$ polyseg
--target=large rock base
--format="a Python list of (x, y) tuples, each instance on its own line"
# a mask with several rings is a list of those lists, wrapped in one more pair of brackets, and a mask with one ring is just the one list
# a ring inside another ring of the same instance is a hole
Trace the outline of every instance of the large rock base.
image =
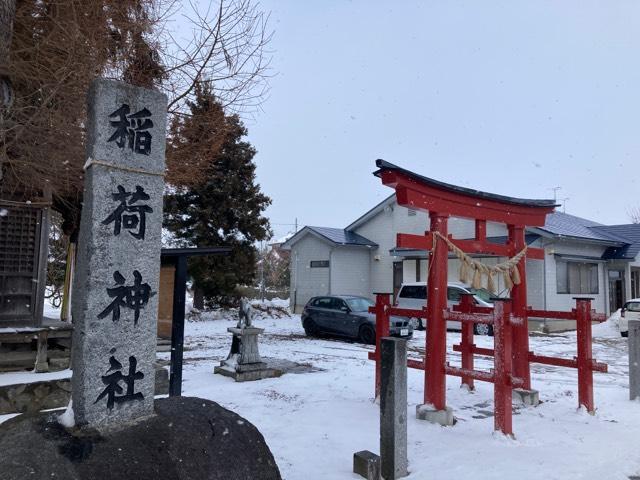
[(190, 397), (173, 397), (155, 401), (155, 415), (120, 430), (103, 434), (67, 430), (56, 422), (56, 414), (22, 415), (0, 425), (0, 470), (2, 480), (35, 480), (57, 478), (68, 480), (120, 480), (124, 478), (134, 478), (138, 480), (174, 479), (179, 480), (234, 480), (249, 479), (280, 480), (281, 476), (272, 454), (259, 431), (245, 419), (211, 401)]

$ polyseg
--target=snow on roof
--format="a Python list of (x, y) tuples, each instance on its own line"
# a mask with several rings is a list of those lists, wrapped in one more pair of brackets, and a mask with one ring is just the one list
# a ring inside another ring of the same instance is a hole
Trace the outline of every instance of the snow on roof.
[(284, 243), (295, 235), (296, 232), (289, 232), (285, 235), (280, 237), (269, 242), (269, 245), (279, 245)]

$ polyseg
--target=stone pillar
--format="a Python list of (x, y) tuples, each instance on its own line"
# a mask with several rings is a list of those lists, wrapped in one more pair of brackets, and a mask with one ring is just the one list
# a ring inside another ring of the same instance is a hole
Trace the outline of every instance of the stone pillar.
[(113, 429), (139, 418), (152, 415), (154, 410), (154, 367), (156, 342), (162, 218), (165, 159), (166, 97), (159, 92), (131, 86), (120, 82), (98, 79), (92, 83), (88, 96), (87, 155), (84, 195), (78, 244), (77, 262), (72, 310), (74, 323), (72, 396), (76, 426), (103, 430)]
[(630, 399), (633, 400), (640, 398), (640, 320), (630, 320), (628, 322), (628, 341), (629, 363), (629, 385)]
[(408, 475), (407, 444), (407, 342), (403, 339), (386, 337), (381, 340), (381, 384), (380, 407), (380, 446), (381, 468), (382, 477), (386, 480), (394, 480)]

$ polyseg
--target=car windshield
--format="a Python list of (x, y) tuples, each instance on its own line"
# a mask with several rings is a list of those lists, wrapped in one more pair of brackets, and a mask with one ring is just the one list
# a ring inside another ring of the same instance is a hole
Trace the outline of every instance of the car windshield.
[(466, 289), (471, 293), (478, 297), (482, 300), (488, 303), (493, 303), (492, 299), (494, 296), (493, 294), (484, 288), (478, 289), (470, 287)]
[(366, 312), (370, 306), (372, 306), (375, 304), (371, 300), (364, 298), (350, 298), (345, 300), (346, 301), (351, 311), (358, 312)]
[(633, 301), (626, 303), (625, 308), (626, 310), (632, 312), (640, 312), (640, 302)]

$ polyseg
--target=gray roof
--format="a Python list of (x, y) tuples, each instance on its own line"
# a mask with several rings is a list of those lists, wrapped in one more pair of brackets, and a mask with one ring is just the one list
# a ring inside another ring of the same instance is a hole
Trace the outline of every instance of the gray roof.
[(562, 236), (573, 237), (591, 240), (608, 243), (612, 242), (617, 243), (621, 240), (615, 240), (609, 236), (601, 234), (591, 227), (601, 227), (602, 224), (576, 216), (556, 211), (547, 215), (544, 227), (538, 227), (539, 230), (545, 231), (553, 235)]
[(288, 249), (295, 243), (309, 233), (314, 234), (336, 245), (372, 247), (379, 246), (374, 242), (354, 232), (345, 229), (311, 226), (306, 226), (298, 232), (282, 244), (281, 248)]
[(636, 224), (614, 225), (605, 225), (589, 220), (560, 212), (554, 212), (547, 215), (545, 226), (537, 228), (556, 236), (562, 236), (588, 240), (611, 246), (602, 255), (602, 259), (634, 259), (640, 252), (640, 225)]
[(622, 225), (618, 225), (594, 227), (593, 229), (604, 235), (611, 235), (624, 240), (627, 245), (620, 247), (611, 247), (607, 249), (603, 255), (603, 259), (634, 259), (640, 252), (640, 224), (626, 224)]
[(374, 242), (354, 232), (344, 229), (324, 227), (308, 226), (309, 229), (336, 244), (343, 245), (367, 246), (376, 247), (379, 246)]

